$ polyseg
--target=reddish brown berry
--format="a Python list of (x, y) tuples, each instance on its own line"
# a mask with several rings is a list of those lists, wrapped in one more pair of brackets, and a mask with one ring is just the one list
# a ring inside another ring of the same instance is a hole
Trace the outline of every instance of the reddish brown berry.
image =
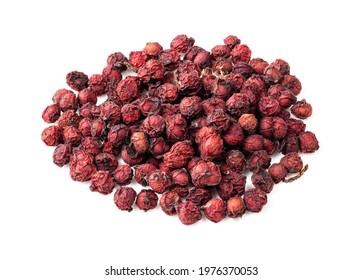
[(95, 156), (95, 164), (98, 170), (114, 171), (117, 167), (118, 166), (118, 162), (117, 158), (113, 155), (108, 153), (101, 153)]
[(190, 179), (188, 171), (184, 168), (180, 168), (182, 169), (177, 169), (172, 172), (171, 175), (173, 182), (174, 185), (181, 186), (188, 186), (190, 183)]
[(202, 219), (202, 215), (200, 210), (198, 206), (196, 206), (193, 202), (189, 201), (187, 201), (179, 203), (178, 210), (178, 216), (181, 222), (186, 225), (190, 225), (195, 223)]
[(309, 131), (305, 131), (307, 132), (302, 132), (299, 136), (300, 148), (301, 152), (306, 153), (313, 153), (319, 149), (319, 143), (314, 133), (313, 133)]
[(253, 134), (253, 135), (248, 136), (245, 140), (243, 144), (243, 148), (248, 152), (252, 152), (257, 151), (263, 149), (264, 141), (264, 140), (263, 136), (257, 134)]
[(153, 209), (157, 206), (158, 198), (154, 191), (150, 190), (141, 190), (137, 196), (135, 204), (137, 205), (139, 209), (144, 211), (146, 212), (149, 210)]
[(190, 143), (186, 141), (180, 141), (182, 142), (177, 142), (171, 147), (170, 151), (165, 154), (164, 155), (163, 161), (167, 167), (176, 168), (181, 168), (186, 166), (188, 162), (194, 155), (194, 150)]
[(281, 181), (286, 177), (288, 172), (287, 171), (285, 167), (280, 163), (275, 163), (270, 166), (268, 171), (270, 174), (275, 183), (279, 183)]
[(242, 62), (248, 63), (251, 57), (251, 51), (247, 45), (236, 44), (233, 48), (231, 52), (232, 60), (233, 63)]
[(218, 185), (221, 181), (222, 178), (221, 173), (219, 167), (212, 162), (208, 161), (201, 160), (196, 163), (196, 165), (191, 169), (190, 173), (193, 184), (198, 187), (203, 187), (214, 186)]
[(129, 212), (133, 210), (132, 205), (133, 205), (137, 194), (136, 193), (134, 189), (130, 187), (122, 187), (118, 189), (117, 189), (114, 195), (114, 202), (119, 209), (124, 211), (128, 211)]
[(260, 212), (265, 204), (267, 203), (267, 197), (266, 193), (258, 188), (254, 188), (246, 191), (244, 195), (244, 200), (246, 205), (246, 209), (253, 212)]
[(69, 144), (59, 144), (55, 149), (53, 153), (53, 161), (57, 166), (61, 167), (69, 163), (71, 154), (72, 154), (72, 146)]
[(305, 119), (311, 116), (312, 114), (312, 107), (309, 103), (308, 104), (304, 98), (303, 100), (296, 102), (291, 108), (291, 113), (298, 118), (303, 119)]
[(42, 131), (41, 138), (44, 143), (48, 146), (56, 146), (60, 144), (62, 139), (62, 135), (61, 131), (59, 127), (55, 125), (53, 125), (46, 128)]
[(92, 191), (96, 191), (102, 194), (107, 195), (105, 194), (110, 194), (115, 186), (115, 184), (109, 172), (108, 171), (100, 170), (101, 171), (97, 171), (92, 175), (91, 180), (90, 190)]
[(74, 151), (70, 159), (70, 175), (73, 180), (78, 181), (86, 181), (90, 180), (92, 175), (96, 172), (96, 167), (93, 162), (94, 162), (94, 157), (90, 154), (82, 150), (77, 150), (79, 151)]
[(147, 186), (148, 184), (148, 178), (152, 171), (155, 171), (157, 168), (153, 165), (149, 163), (143, 163), (145, 164), (137, 165), (135, 167), (135, 175), (134, 177), (136, 182), (143, 186)]
[(301, 83), (296, 76), (290, 75), (285, 75), (281, 81), (281, 85), (285, 87), (290, 90), (295, 96), (299, 94), (300, 93), (302, 88)]
[(232, 48), (241, 42), (239, 38), (233, 35), (230, 35), (228, 36), (223, 40), (224, 44), (230, 47), (231, 48)]
[(193, 188), (189, 188), (189, 192), (187, 196), (186, 197), (186, 201), (192, 201), (195, 205), (200, 206), (201, 206), (208, 202), (211, 198), (212, 200), (212, 195), (210, 191), (206, 189), (197, 187), (191, 187)]
[(303, 163), (301, 157), (296, 153), (291, 153), (287, 154), (281, 158), (280, 163), (290, 172), (299, 172), (303, 167)]
[(265, 169), (269, 167), (271, 160), (271, 158), (265, 150), (258, 150), (260, 151), (256, 151), (251, 154), (247, 161), (247, 166), (249, 170), (253, 172), (257, 172), (260, 168)]
[(265, 170), (261, 169), (251, 175), (251, 177), (252, 183), (255, 187), (260, 189), (267, 193), (269, 193), (272, 191), (274, 184), (274, 182), (270, 173)]
[(195, 40), (191, 37), (188, 38), (187, 36), (183, 34), (184, 35), (179, 35), (174, 38), (170, 44), (171, 49), (174, 49), (178, 51), (179, 52), (185, 53), (188, 49), (194, 45)]
[(163, 194), (160, 199), (160, 205), (162, 210), (168, 215), (175, 215), (177, 212), (178, 207), (181, 202), (181, 200), (177, 192), (173, 191), (168, 191)]
[(131, 181), (133, 177), (133, 171), (130, 165), (125, 164), (121, 164), (123, 165), (119, 165), (113, 172), (112, 175), (116, 184), (122, 186), (130, 184)]
[(45, 122), (49, 123), (53, 123), (58, 120), (59, 117), (61, 112), (58, 104), (53, 104), (48, 106), (43, 110), (42, 117)]
[(249, 133), (253, 133), (256, 129), (258, 124), (258, 121), (255, 115), (253, 114), (243, 114), (239, 119), (239, 121), (238, 121), (240, 125), (245, 131)]
[(167, 189), (171, 187), (172, 185), (172, 180), (170, 176), (164, 172), (159, 170), (155, 170), (151, 172), (148, 177), (148, 182), (151, 188), (157, 193), (162, 194)]
[(143, 154), (147, 152), (149, 148), (149, 141), (147, 136), (146, 133), (142, 132), (134, 132), (131, 136), (130, 140), (132, 147), (135, 151), (135, 152), (139, 154)]
[(262, 75), (264, 73), (264, 69), (268, 66), (268, 63), (264, 60), (260, 58), (253, 58), (249, 63), (250, 65), (256, 73)]
[(74, 90), (79, 91), (87, 87), (88, 85), (88, 76), (85, 74), (81, 72), (76, 71), (72, 71), (66, 75), (66, 81), (69, 86)]
[(225, 144), (232, 146), (237, 146), (241, 145), (244, 139), (244, 136), (242, 128), (238, 123), (232, 123), (228, 129), (223, 135), (222, 133), (222, 139), (223, 139)]
[(235, 218), (242, 217), (242, 216), (245, 212), (246, 208), (244, 200), (243, 201), (242, 197), (236, 196), (235, 197), (231, 197), (227, 202), (227, 211), (228, 217), (233, 218)]
[(213, 198), (207, 202), (203, 208), (205, 216), (211, 221), (216, 223), (219, 222), (226, 217), (227, 212), (227, 208), (225, 202), (222, 200), (217, 198)]
[(76, 147), (81, 143), (82, 137), (82, 136), (79, 130), (72, 126), (67, 126), (63, 128), (63, 139), (64, 143), (69, 144), (75, 147)]

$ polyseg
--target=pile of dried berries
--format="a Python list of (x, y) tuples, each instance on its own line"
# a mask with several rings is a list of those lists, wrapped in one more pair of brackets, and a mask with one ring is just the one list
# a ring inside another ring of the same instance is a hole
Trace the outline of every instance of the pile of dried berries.
[[(233, 218), (241, 217), (246, 211), (259, 212), (267, 202), (267, 195), (277, 183), (293, 181), (306, 171), (298, 152), (313, 153), (320, 147), (314, 133), (305, 130), (306, 126), (302, 120), (312, 115), (312, 106), (304, 99), (296, 101), (301, 89), (301, 83), (290, 71), (289, 63), (279, 58), (270, 64), (261, 58), (251, 58), (251, 50), (235, 36), (224, 38), (224, 44), (213, 47), (210, 52), (194, 44), (194, 39), (180, 34), (171, 41), (169, 49), (164, 49), (158, 42), (147, 43), (142, 51), (132, 51), (127, 59), (121, 52), (112, 53), (107, 59), (107, 64), (100, 74), (87, 75), (76, 70), (66, 74), (66, 82), (71, 89), (61, 89), (55, 92), (52, 104), (45, 108), (41, 117), (48, 123), (58, 123), (44, 129), (41, 138), (46, 145), (55, 147), (52, 162), (61, 167), (69, 163), (71, 178), (76, 181), (90, 181), (90, 190), (109, 195), (117, 187), (113, 201), (120, 210), (132, 211), (134, 203), (140, 209), (146, 211), (157, 207), (158, 201), (162, 210), (168, 215), (178, 215), (183, 224), (190, 225), (205, 217), (214, 222), (219, 222), (227, 216)], [(145, 188), (138, 193), (129, 186), (133, 179)], [(284, 155), (278, 163), (270, 164), (272, 155), (280, 152)], [(246, 175), (252, 171), (251, 180), (254, 187), (246, 189)], [(106, 94), (107, 100), (101, 104), (97, 104), (98, 97)], [(287, 178), (291, 173), (296, 173), (295, 177)]]

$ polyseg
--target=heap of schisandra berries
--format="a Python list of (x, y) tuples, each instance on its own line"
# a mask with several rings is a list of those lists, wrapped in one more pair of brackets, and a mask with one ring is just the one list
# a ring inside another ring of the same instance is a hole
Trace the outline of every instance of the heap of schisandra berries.
[[(178, 35), (171, 41), (169, 49), (164, 49), (158, 42), (147, 43), (143, 50), (130, 52), (128, 59), (121, 52), (111, 53), (101, 74), (87, 75), (76, 70), (66, 74), (66, 82), (71, 89), (60, 89), (55, 92), (52, 105), (47, 106), (42, 115), (44, 122), (55, 124), (44, 129), (41, 136), (46, 145), (55, 147), (52, 162), (61, 167), (69, 163), (71, 178), (76, 181), (90, 181), (90, 190), (106, 195), (114, 191), (114, 202), (120, 210), (132, 211), (134, 203), (140, 209), (146, 211), (156, 208), (158, 204), (167, 215), (177, 215), (183, 224), (190, 225), (202, 219), (202, 212), (210, 221), (219, 222), (227, 216), (233, 218), (241, 217), (246, 211), (259, 212), (267, 202), (267, 195), (277, 183), (293, 181), (304, 173), (306, 169), (298, 153), (314, 153), (319, 147), (315, 134), (307, 130), (303, 120), (312, 115), (312, 106), (304, 99), (296, 101), (301, 89), (301, 83), (290, 71), (289, 63), (279, 58), (270, 64), (261, 58), (251, 58), (251, 50), (235, 36), (224, 38), (224, 44), (215, 46), (210, 52), (194, 44), (194, 39), (185, 35)], [(129, 185), (133, 179), (143, 187), (139, 194)], [(271, 164), (271, 156), (280, 152), (283, 156), (279, 162)], [(252, 172), (251, 179), (253, 186), (246, 189), (246, 172)], [(97, 98), (107, 94), (107, 100), (97, 106)]]

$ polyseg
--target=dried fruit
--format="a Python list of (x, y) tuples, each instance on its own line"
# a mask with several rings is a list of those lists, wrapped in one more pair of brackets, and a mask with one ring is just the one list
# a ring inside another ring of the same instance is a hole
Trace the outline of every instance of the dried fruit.
[(217, 198), (213, 198), (207, 202), (203, 208), (205, 216), (211, 221), (216, 223), (219, 222), (226, 217), (227, 212), (227, 208), (225, 202), (222, 200)]

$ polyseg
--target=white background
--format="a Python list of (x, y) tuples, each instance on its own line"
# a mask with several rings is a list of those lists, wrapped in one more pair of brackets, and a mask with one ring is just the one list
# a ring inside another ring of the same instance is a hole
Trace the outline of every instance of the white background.
[[(0, 5), (0, 89), (1, 93), (0, 214), (0, 279), (203, 279), (196, 274), (188, 277), (108, 277), (103, 274), (108, 266), (138, 268), (158, 266), (195, 269), (201, 266), (258, 266), (260, 275), (253, 277), (229, 277), (235, 279), (363, 279), (362, 262), (363, 241), (362, 218), (362, 95), (362, 16), (357, 1), (253, 1), (155, 1), (3, 1)], [(176, 217), (168, 217), (159, 209), (145, 213), (136, 209), (130, 213), (120, 212), (113, 203), (112, 197), (90, 192), (87, 184), (74, 183), (68, 175), (68, 168), (59, 168), (52, 163), (51, 156), (54, 148), (46, 147), (40, 140), (41, 131), (46, 127), (41, 118), (42, 112), (56, 90), (65, 86), (65, 74), (75, 69), (91, 74), (101, 72), (108, 54), (119, 50), (127, 55), (132, 50), (141, 50), (147, 41), (158, 41), (167, 49), (171, 40), (178, 34), (186, 34), (195, 38), (196, 44), (208, 49), (218, 44), (229, 34), (236, 35), (252, 49), (253, 57), (261, 57), (270, 62), (281, 57), (290, 63), (291, 70), (302, 82), (303, 90), (299, 98), (306, 98), (314, 107), (314, 114), (307, 122), (307, 128), (317, 134), (321, 148), (316, 154), (302, 157), (310, 168), (302, 178), (292, 184), (279, 184), (269, 196), (269, 202), (260, 214), (247, 214), (240, 220), (227, 219), (217, 225), (205, 220), (189, 227), (182, 225)], [(226, 279), (218, 276), (204, 279)]]

